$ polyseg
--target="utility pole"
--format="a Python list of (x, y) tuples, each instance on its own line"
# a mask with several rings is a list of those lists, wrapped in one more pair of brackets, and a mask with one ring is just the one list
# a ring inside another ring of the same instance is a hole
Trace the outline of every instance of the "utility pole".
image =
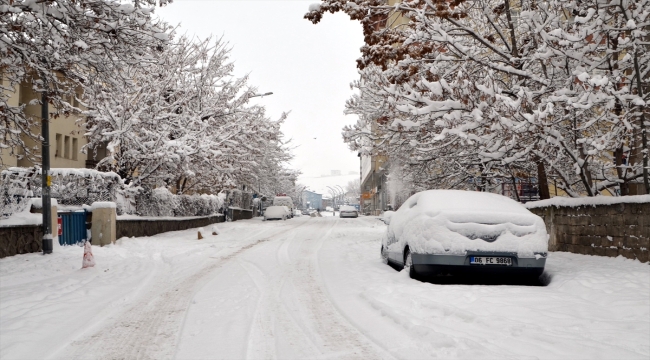
[(51, 193), (50, 160), (49, 125), (49, 112), (48, 105), (47, 84), (44, 80), (43, 84), (44, 88), (42, 94), (42, 128), (41, 135), (43, 139), (42, 144), (42, 170), (42, 225), (43, 231), (42, 246), (43, 254), (51, 254), (53, 249), (52, 237), (51, 210)]

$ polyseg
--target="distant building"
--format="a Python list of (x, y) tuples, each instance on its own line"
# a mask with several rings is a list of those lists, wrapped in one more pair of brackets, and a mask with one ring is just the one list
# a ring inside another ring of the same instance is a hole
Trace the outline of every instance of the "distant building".
[(360, 160), (361, 180), (360, 178), (361, 188), (361, 194), (360, 205), (362, 213), (370, 215), (380, 215), (388, 206), (387, 177), (387, 168), (388, 157), (384, 156), (367, 156), (359, 154)]
[(323, 201), (322, 194), (321, 194), (307, 190), (303, 191), (302, 196), (303, 197), (302, 202), (304, 205), (306, 207), (314, 209), (323, 209)]

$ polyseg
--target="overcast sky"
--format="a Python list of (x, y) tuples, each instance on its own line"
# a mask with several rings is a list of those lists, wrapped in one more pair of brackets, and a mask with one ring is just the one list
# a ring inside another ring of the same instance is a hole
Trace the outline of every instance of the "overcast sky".
[(173, 4), (155, 11), (159, 16), (173, 25), (180, 24), (182, 33), (204, 38), (210, 35), (221, 36), (232, 46), (231, 58), (235, 63), (235, 75), (240, 76), (250, 73), (249, 84), (257, 86), (260, 93), (273, 92), (274, 95), (254, 100), (266, 106), (268, 113), (273, 119), (277, 119), (283, 111), (292, 111), (283, 127), (283, 131), (287, 138), (293, 138), (295, 158), (291, 166), (302, 171), (304, 175), (303, 179), (329, 174), (331, 170), (339, 170), (344, 174), (359, 170), (359, 160), (342, 141), (341, 130), (344, 125), (355, 123), (356, 117), (343, 115), (345, 101), (353, 94), (348, 84), (358, 77), (355, 60), (360, 56), (359, 48), (363, 43), (361, 26), (343, 14), (327, 14), (317, 26), (302, 18), (314, 0), (289, 0), (285, 1), (265, 0), (250, 1), (246, 0), (175, 0)]

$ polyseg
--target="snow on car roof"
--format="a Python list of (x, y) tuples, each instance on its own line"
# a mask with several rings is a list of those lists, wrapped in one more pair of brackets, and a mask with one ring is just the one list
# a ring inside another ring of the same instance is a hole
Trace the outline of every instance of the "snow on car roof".
[(348, 205), (344, 205), (340, 207), (340, 210), (343, 211), (357, 211), (357, 209), (353, 206)]
[(401, 206), (399, 210), (411, 208), (416, 206), (422, 211), (430, 211), (434, 212), (447, 211), (463, 211), (472, 210), (481, 212), (485, 211), (494, 212), (517, 213), (528, 213), (528, 210), (521, 204), (507, 197), (497, 194), (483, 192), (459, 190), (428, 190), (416, 194), (412, 196)]

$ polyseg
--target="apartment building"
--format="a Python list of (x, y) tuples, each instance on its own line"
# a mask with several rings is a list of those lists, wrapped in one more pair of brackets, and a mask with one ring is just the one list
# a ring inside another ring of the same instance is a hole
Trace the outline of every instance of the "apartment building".
[[(83, 168), (88, 167), (93, 168), (97, 161), (105, 156), (105, 149), (100, 149), (97, 153), (88, 155), (81, 153), (81, 149), (87, 144), (83, 129), (79, 127), (77, 121), (83, 118), (81, 114), (72, 112), (67, 116), (60, 116), (56, 118), (50, 118), (49, 135), (50, 147), (50, 160), (51, 168)], [(40, 100), (41, 94), (34, 91), (31, 83), (25, 82), (12, 87), (7, 79), (3, 77), (2, 84), (5, 92), (9, 96), (8, 105), (13, 106), (26, 105), (24, 111), (26, 116), (31, 117), (36, 125), (32, 132), (39, 135), (41, 131), (41, 105), (35, 101), (33, 105), (31, 100)], [(30, 167), (38, 164), (25, 157), (15, 156), (7, 149), (0, 149), (0, 156), (2, 160), (1, 170), (11, 167)], [(28, 148), (32, 149), (35, 154), (41, 154), (41, 143), (23, 134), (22, 139)], [(80, 103), (71, 95), (67, 101), (77, 107)]]

